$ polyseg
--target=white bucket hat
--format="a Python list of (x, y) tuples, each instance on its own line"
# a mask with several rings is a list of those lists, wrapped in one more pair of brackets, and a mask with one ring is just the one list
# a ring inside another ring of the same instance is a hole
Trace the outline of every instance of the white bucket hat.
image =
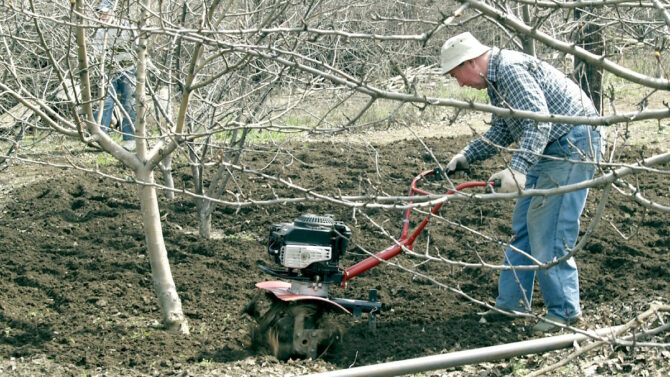
[(491, 49), (491, 48), (482, 44), (469, 32), (464, 32), (449, 39), (444, 43), (441, 49), (441, 69), (442, 73), (446, 74), (462, 63), (480, 56)]
[(101, 0), (98, 4), (96, 10), (101, 13), (111, 13), (114, 11), (115, 5), (113, 1), (111, 0)]

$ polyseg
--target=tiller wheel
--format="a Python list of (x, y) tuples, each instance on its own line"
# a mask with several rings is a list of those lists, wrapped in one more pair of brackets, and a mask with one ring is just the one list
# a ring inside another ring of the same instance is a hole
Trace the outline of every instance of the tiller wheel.
[[(251, 302), (247, 308), (247, 313), (255, 317), (257, 324), (251, 328), (252, 346), (257, 349), (263, 349), (280, 360), (286, 360), (292, 357), (297, 358), (316, 358), (342, 339), (343, 328), (331, 317), (332, 305), (316, 301), (283, 301), (270, 293), (266, 293), (263, 301), (269, 301), (269, 305), (261, 302), (257, 299)], [(261, 316), (259, 306), (270, 306)]]

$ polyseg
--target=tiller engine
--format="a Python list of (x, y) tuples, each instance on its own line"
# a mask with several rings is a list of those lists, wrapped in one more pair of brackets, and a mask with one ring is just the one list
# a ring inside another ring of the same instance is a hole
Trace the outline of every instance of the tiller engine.
[[(290, 223), (272, 224), (270, 231), (267, 251), (281, 268), (274, 269), (264, 266), (259, 266), (263, 272), (283, 280), (262, 282), (255, 284), (270, 300), (269, 308), (261, 315), (260, 300), (255, 299), (244, 310), (256, 319), (258, 324), (252, 331), (253, 345), (264, 347), (280, 360), (285, 360), (291, 357), (308, 357), (315, 358), (340, 339), (343, 331), (329, 312), (341, 312), (357, 316), (367, 312), (370, 326), (374, 330), (376, 318), (375, 314), (380, 311), (382, 304), (376, 300), (376, 290), (370, 290), (368, 301), (331, 297), (327, 289), (332, 283), (345, 288), (348, 280), (401, 253), (404, 247), (411, 249), (416, 238), (426, 226), (432, 215), (441, 209), (442, 203), (436, 205), (410, 235), (409, 228), (411, 209), (406, 209), (401, 238), (390, 247), (346, 269), (342, 269), (339, 263), (347, 248), (352, 232), (344, 223), (334, 220), (332, 216), (302, 215)], [(410, 196), (430, 194), (416, 187), (418, 181), (429, 175), (440, 175), (438, 170), (429, 170), (418, 175), (412, 182)], [(492, 182), (465, 182), (446, 193), (450, 195), (465, 188), (475, 187), (498, 186)]]

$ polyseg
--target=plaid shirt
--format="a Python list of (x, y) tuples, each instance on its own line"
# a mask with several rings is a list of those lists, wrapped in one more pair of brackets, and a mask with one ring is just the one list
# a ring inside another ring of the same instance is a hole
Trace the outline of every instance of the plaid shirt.
[[(493, 106), (529, 111), (546, 114), (585, 116), (598, 116), (597, 112), (588, 96), (572, 81), (554, 67), (531, 56), (518, 52), (493, 48), (488, 66), (488, 95)], [(515, 142), (520, 150), (514, 154), (510, 163), (510, 167), (525, 174), (537, 161), (547, 145), (568, 133), (573, 126), (568, 124), (541, 122), (528, 119), (510, 118), (501, 118), (492, 114), (491, 127), (480, 138), (471, 142), (462, 152), (469, 162), (486, 159), (497, 153), (500, 147), (505, 147)]]

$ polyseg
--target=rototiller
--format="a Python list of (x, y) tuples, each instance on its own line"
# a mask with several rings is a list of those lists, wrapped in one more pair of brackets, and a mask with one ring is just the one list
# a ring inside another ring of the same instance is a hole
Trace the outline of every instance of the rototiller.
[[(260, 266), (261, 270), (273, 276), (288, 281), (266, 281), (255, 284), (270, 301), (269, 309), (261, 316), (258, 300), (254, 299), (246, 308), (246, 312), (255, 318), (258, 324), (252, 331), (253, 345), (265, 347), (281, 361), (293, 357), (316, 357), (342, 336), (341, 328), (324, 313), (341, 312), (358, 316), (367, 312), (371, 328), (375, 327), (375, 314), (381, 310), (381, 303), (376, 300), (376, 290), (371, 290), (369, 300), (360, 300), (331, 297), (328, 291), (329, 286), (335, 284), (345, 288), (350, 279), (401, 253), (403, 248), (412, 249), (414, 241), (431, 219), (442, 207), (442, 202), (433, 207), (431, 211), (410, 234), (409, 230), (411, 207), (405, 211), (401, 236), (392, 246), (345, 269), (341, 268), (339, 262), (349, 243), (351, 231), (345, 224), (328, 216), (302, 215), (290, 223), (275, 224), (271, 227), (267, 251), (282, 268), (276, 269)], [(409, 196), (431, 194), (416, 185), (428, 175), (439, 179), (443, 177), (441, 169), (426, 170), (414, 178), (411, 184)], [(498, 187), (500, 182), (473, 181), (457, 185), (454, 190), (447, 191), (447, 196), (468, 188), (479, 187)]]

